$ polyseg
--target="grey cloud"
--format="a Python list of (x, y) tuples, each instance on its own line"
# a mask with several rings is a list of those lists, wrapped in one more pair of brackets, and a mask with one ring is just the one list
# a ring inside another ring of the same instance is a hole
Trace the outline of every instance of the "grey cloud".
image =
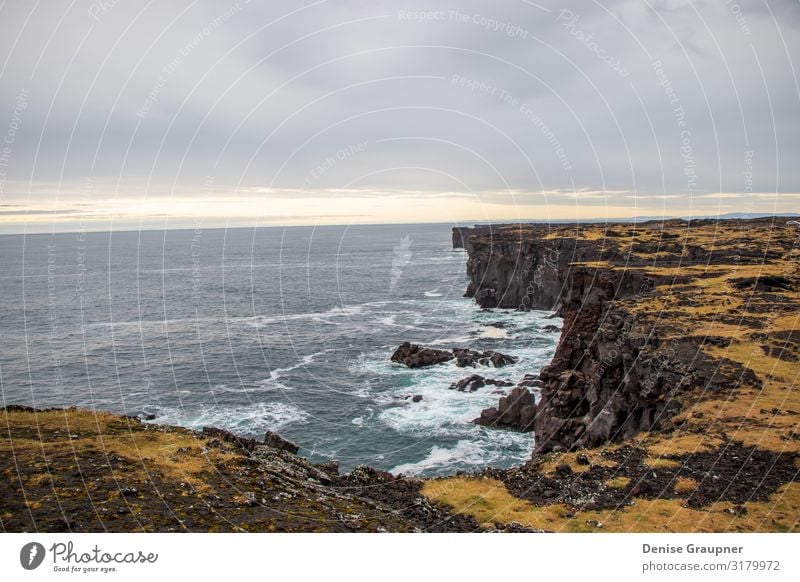
[[(19, 89), (30, 88), (30, 103), (12, 147), (7, 182), (46, 181), (79, 191), (88, 175), (142, 191), (199, 190), (210, 175), (218, 188), (271, 187), (297, 189), (311, 181), (314, 188), (413, 189), (432, 192), (590, 188), (673, 195), (722, 191), (799, 191), (800, 134), (792, 124), (800, 105), (789, 55), (800, 53), (794, 26), (797, 2), (770, 3), (777, 23), (758, 2), (740, 1), (749, 36), (725, 3), (693, 3), (705, 24), (686, 2), (625, 0), (601, 3), (541, 1), (549, 12), (521, 1), (490, 5), (480, 2), (328, 2), (305, 8), (291, 1), (156, 3), (149, 6), (119, 2), (92, 17), (92, 2), (52, 2), (47, 7), (7, 2), (0, 12), (0, 56), (8, 60), (0, 87), (0, 141), (11, 118)], [(338, 159), (316, 178), (311, 174), (345, 146), (366, 142), (364, 151)], [(651, 64), (659, 60), (678, 103), (671, 103)], [(413, 10), (443, 11), (446, 17), (421, 20), (399, 15)], [(742, 178), (748, 151), (754, 152), (751, 184)], [(473, 91), (453, 81), (454, 75), (486, 85)], [(691, 161), (681, 151), (683, 129), (690, 131)], [(558, 16), (563, 7), (579, 18), (569, 26)], [(603, 59), (617, 59), (629, 74), (622, 76)], [(674, 106), (684, 107), (686, 127), (679, 127)], [(695, 166), (696, 184), (686, 179), (689, 160)], [(778, 25), (788, 45), (788, 54), (775, 30)]]

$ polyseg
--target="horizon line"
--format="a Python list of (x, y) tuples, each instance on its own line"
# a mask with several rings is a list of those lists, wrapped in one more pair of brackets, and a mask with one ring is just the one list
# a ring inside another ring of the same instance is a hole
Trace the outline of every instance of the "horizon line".
[(729, 212), (721, 214), (695, 214), (687, 216), (671, 215), (658, 216), (652, 215), (638, 215), (627, 217), (620, 217), (573, 219), (561, 218), (548, 219), (502, 220), (462, 220), (454, 222), (430, 221), (409, 221), (362, 223), (291, 224), (219, 226), (181, 226), (173, 228), (165, 227), (129, 228), (97, 230), (93, 229), (58, 230), (47, 230), (28, 232), (0, 232), (0, 237), (9, 236), (27, 236), (83, 234), (105, 234), (139, 232), (158, 232), (200, 230), (282, 229), (345, 227), (343, 228), (412, 225), (449, 225), (453, 228), (458, 227), (522, 224), (615, 224), (635, 222), (650, 222), (676, 220), (718, 219), (726, 220), (789, 217), (800, 217), (800, 213), (788, 212), (749, 212)]

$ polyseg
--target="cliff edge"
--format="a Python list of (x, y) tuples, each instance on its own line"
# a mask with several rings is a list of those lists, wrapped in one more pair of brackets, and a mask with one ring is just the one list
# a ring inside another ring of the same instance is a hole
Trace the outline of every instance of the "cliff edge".
[(555, 310), (565, 320), (553, 363), (543, 368), (534, 425), (535, 453), (522, 467), (426, 481), (424, 495), (480, 522), (509, 523), (550, 531), (671, 532), (795, 532), (800, 524), (800, 392), (795, 388), (800, 374), (800, 230), (785, 219), (675, 221), (605, 225), (509, 225), (465, 234), (470, 284), (466, 293), (484, 307)]
[(541, 370), (542, 389), (534, 428), (537, 452), (563, 451), (627, 439), (642, 431), (661, 430), (671, 426), (671, 418), (697, 398), (728, 397), (743, 387), (758, 390), (775, 374), (757, 374), (750, 359), (775, 360), (775, 370), (798, 361), (797, 316), (800, 311), (798, 265), (800, 230), (782, 220), (767, 219), (716, 221), (662, 221), (623, 225), (511, 225), (459, 233), (467, 238), (469, 287), (465, 293), (483, 307), (555, 310), (564, 320), (562, 336), (552, 363)]

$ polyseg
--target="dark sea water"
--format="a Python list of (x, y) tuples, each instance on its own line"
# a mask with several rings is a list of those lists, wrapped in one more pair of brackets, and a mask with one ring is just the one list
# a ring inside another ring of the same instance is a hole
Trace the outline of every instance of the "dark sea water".
[[(385, 226), (217, 229), (12, 236), (0, 236), (0, 384), (4, 405), (75, 406), (132, 414), (155, 413), (155, 421), (194, 427), (212, 425), (259, 437), (269, 428), (302, 445), (301, 453), (316, 461), (338, 458), (345, 470), (362, 463), (397, 472), (427, 475), (518, 463), (530, 454), (533, 436), (479, 427), (470, 422), (500, 397), (490, 385), (470, 395), (447, 389), (449, 384), (474, 372), (517, 381), (526, 371), (535, 373), (552, 358), (559, 334), (541, 331), (545, 325), (561, 324), (543, 312), (483, 311), (462, 295), (467, 284), (464, 252), (451, 250), (450, 225), (397, 225)], [(496, 349), (520, 357), (518, 364), (497, 370), (460, 369), (451, 364), (413, 371), (388, 361), (395, 347), (405, 340), (446, 348)], [(418, 404), (405, 398), (418, 393), (424, 397)]]

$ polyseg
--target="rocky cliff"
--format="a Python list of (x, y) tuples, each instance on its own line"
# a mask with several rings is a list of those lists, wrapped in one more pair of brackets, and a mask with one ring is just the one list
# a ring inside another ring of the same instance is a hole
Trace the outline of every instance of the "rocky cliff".
[(761, 313), (773, 313), (773, 322), (787, 313), (797, 313), (797, 228), (768, 219), (724, 221), (674, 221), (621, 225), (512, 225), (462, 232), (467, 241), (469, 285), (466, 294), (483, 307), (552, 310), (565, 319), (561, 339), (552, 363), (540, 371), (541, 389), (534, 426), (537, 452), (562, 451), (626, 439), (642, 431), (656, 431), (671, 428), (670, 419), (692, 400), (737, 390), (741, 386), (760, 387), (761, 379), (742, 361), (725, 353), (739, 329), (743, 336), (757, 332), (785, 358), (793, 357), (796, 341), (786, 343), (784, 328), (757, 324)]

